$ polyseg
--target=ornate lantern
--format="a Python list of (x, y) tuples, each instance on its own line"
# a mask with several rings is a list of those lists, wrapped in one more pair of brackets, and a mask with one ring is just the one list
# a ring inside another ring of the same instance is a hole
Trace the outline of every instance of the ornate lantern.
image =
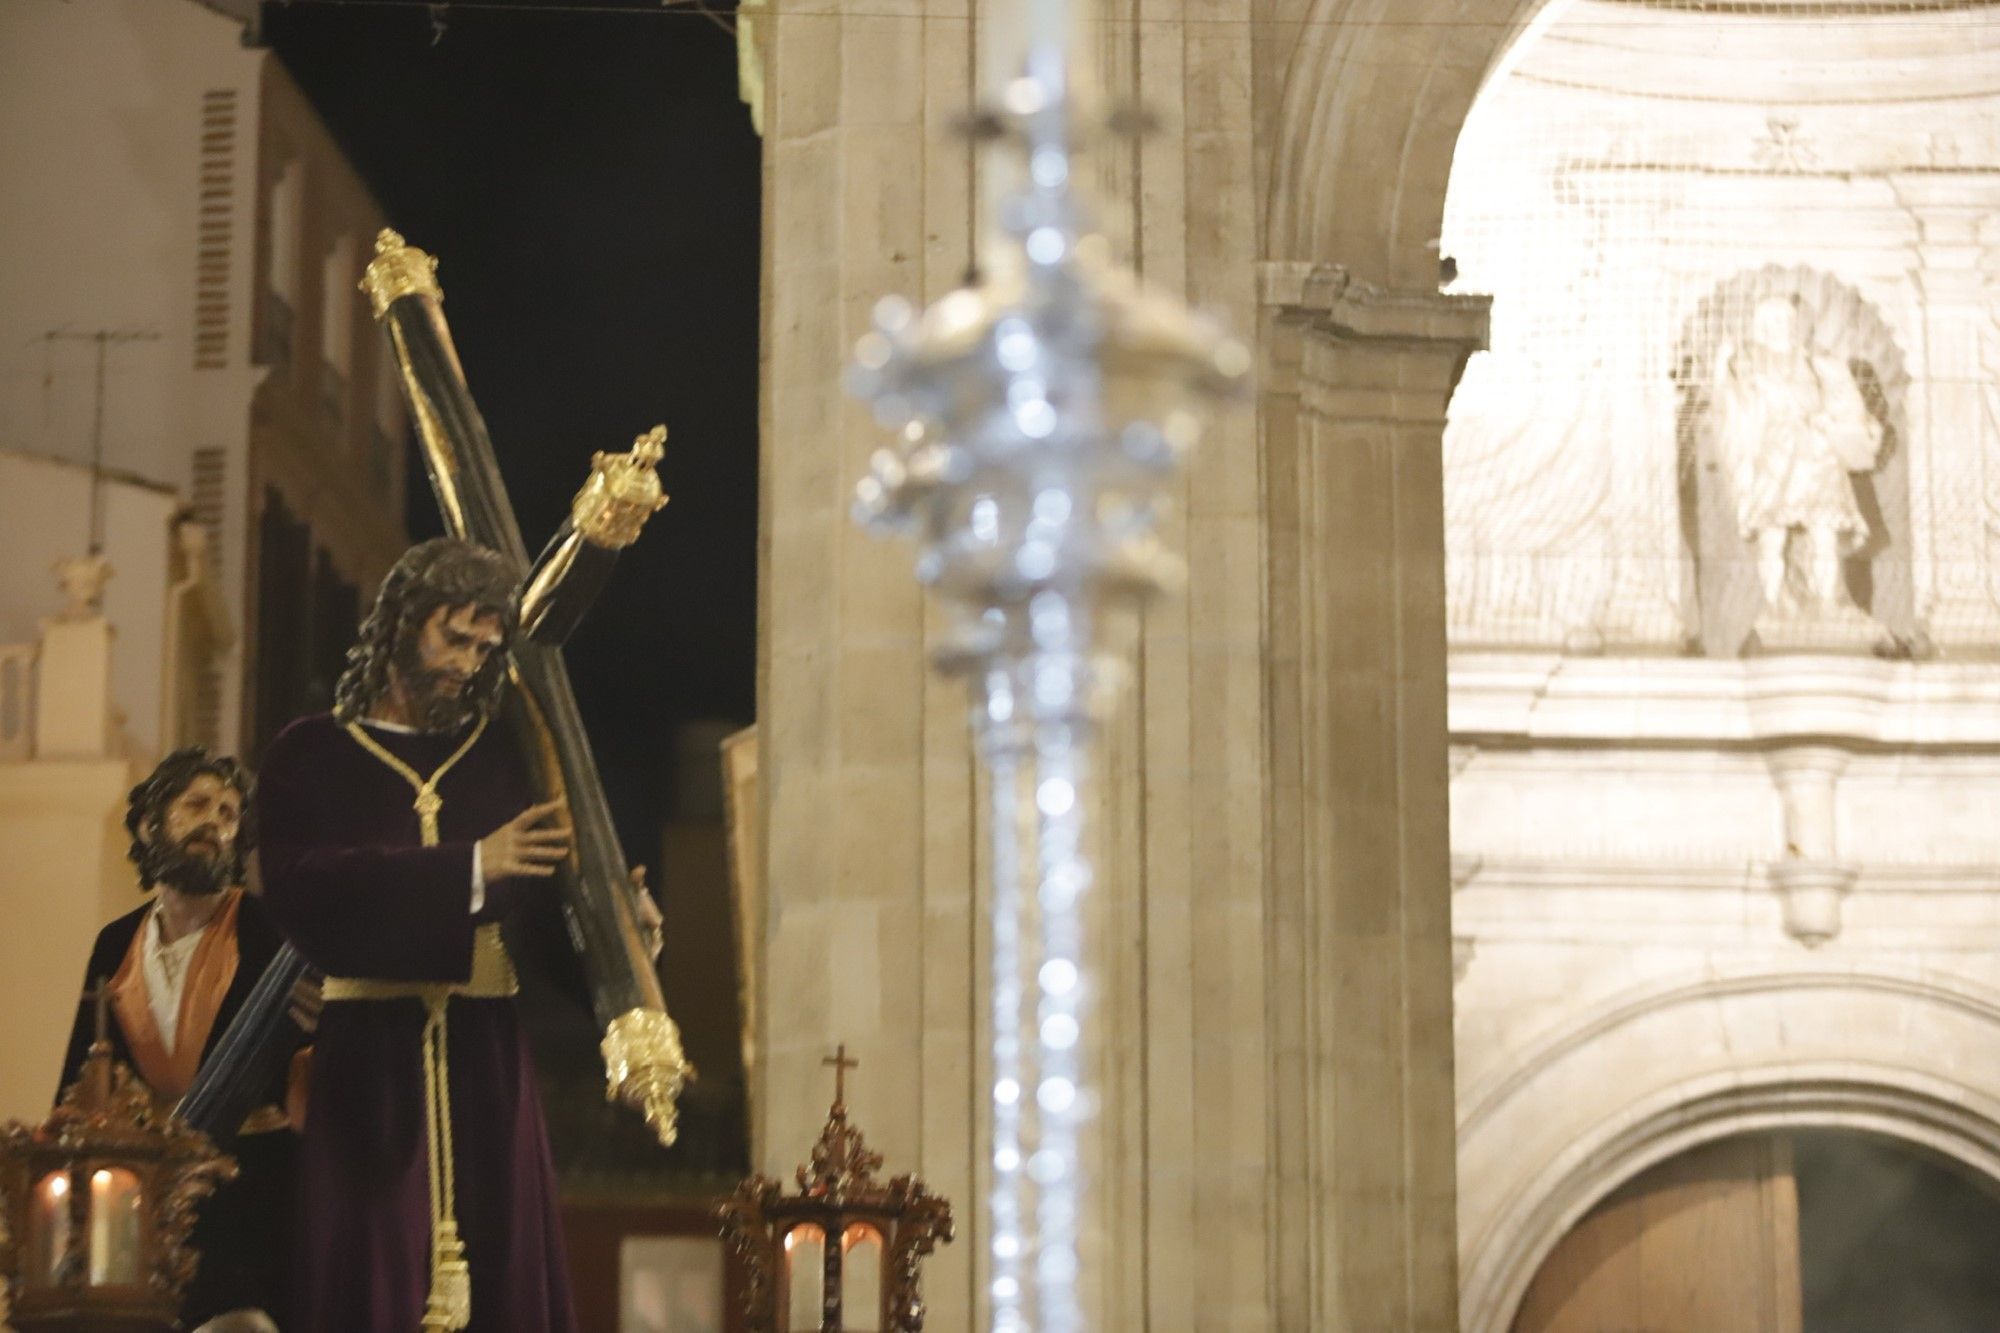
[(743, 1306), (751, 1329), (764, 1333), (913, 1333), (923, 1328), (925, 1310), (919, 1294), (919, 1263), (939, 1243), (953, 1240), (954, 1231), (949, 1202), (933, 1194), (913, 1175), (897, 1176), (885, 1185), (875, 1179), (883, 1157), (867, 1148), (860, 1130), (849, 1124), (844, 1099), (844, 1072), (853, 1065), (842, 1045), (828, 1062), (836, 1069), (836, 1091), (827, 1122), (807, 1164), (797, 1168), (798, 1194), (784, 1195), (779, 1181), (760, 1175), (749, 1178), (717, 1212), (724, 1236), (743, 1258), (748, 1276)]
[(4, 1196), (5, 1237), (0, 1239), (0, 1271), (7, 1278), (12, 1326), (22, 1331), (65, 1330), (71, 1333), (134, 1333), (173, 1327), (182, 1293), (200, 1258), (186, 1243), (199, 1201), (236, 1173), (236, 1165), (199, 1131), (156, 1112), (150, 1092), (125, 1065), (113, 1062), (106, 1033), (108, 991), (98, 989), (96, 1038), (77, 1082), (68, 1088), (47, 1121), (36, 1127), (13, 1122), (0, 1129), (0, 1196)]

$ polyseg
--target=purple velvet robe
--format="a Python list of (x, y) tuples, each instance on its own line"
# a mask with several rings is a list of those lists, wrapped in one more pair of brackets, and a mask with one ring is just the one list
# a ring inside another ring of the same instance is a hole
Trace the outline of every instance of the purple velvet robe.
[[(330, 976), (445, 982), (469, 977), (474, 926), (500, 918), (515, 895), (550, 891), (545, 880), (489, 882), (483, 912), (469, 912), (474, 844), (534, 801), (527, 779), (505, 727), (497, 721), (440, 782), (439, 845), (422, 847), (411, 786), (326, 714), (296, 721), (271, 744), (260, 776), (258, 810), (263, 880), (270, 912), (305, 957)], [(425, 1009), (417, 999), (328, 1002), (318, 1030), (300, 1173), (302, 1251), (295, 1331), (398, 1333), (417, 1330), (428, 1293), (431, 1244), (421, 1036)], [(552, 1161), (532, 1063), (511, 999), (452, 999), (448, 1012), (448, 1055), (458, 1223), (472, 1277), (471, 1329), (526, 1333), (574, 1328)], [(370, 735), (425, 777), (454, 751), (465, 735), (411, 735), (375, 730)]]

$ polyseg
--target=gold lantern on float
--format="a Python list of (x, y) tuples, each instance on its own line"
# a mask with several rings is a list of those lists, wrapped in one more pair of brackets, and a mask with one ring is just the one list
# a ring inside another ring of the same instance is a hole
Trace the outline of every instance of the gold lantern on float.
[(106, 1035), (108, 991), (98, 988), (96, 1037), (77, 1081), (68, 1088), (46, 1122), (33, 1127), (14, 1121), (0, 1128), (0, 1207), (4, 1208), (5, 1235), (0, 1238), (0, 1273), (7, 1280), (10, 1325), (22, 1333), (145, 1333), (174, 1327), (182, 1294), (200, 1258), (187, 1244), (197, 1204), (238, 1169), (203, 1133), (156, 1111), (150, 1091), (126, 1066), (113, 1061)]
[(843, 1074), (858, 1063), (847, 1058), (844, 1045), (826, 1062), (836, 1069), (836, 1089), (828, 1120), (807, 1164), (797, 1169), (798, 1194), (786, 1195), (779, 1181), (758, 1174), (744, 1181), (717, 1214), (724, 1235), (744, 1261), (746, 1280), (743, 1301), (749, 1328), (759, 1333), (919, 1333), (926, 1313), (919, 1292), (919, 1262), (941, 1242), (949, 1243), (955, 1234), (948, 1201), (933, 1194), (913, 1175), (898, 1176), (883, 1184), (874, 1176), (883, 1160), (847, 1120)]

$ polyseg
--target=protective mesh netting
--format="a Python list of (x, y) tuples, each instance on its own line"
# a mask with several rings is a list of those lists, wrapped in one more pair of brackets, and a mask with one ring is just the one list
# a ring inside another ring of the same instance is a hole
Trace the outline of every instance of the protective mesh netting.
[(1492, 350), (1473, 359), (1452, 405), (1446, 443), (1450, 624), (1454, 643), (1738, 654), (1776, 614), (1831, 620), (1883, 653), (2000, 647), (2000, 4), (1693, 3), (1673, 0), (1578, 0), (1551, 9), (1488, 81), (1458, 143), (1441, 243), (1453, 291), (1493, 295)]

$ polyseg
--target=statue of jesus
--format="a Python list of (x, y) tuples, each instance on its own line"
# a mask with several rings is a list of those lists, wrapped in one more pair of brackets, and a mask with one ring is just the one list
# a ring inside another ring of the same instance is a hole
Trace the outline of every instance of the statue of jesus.
[[(1858, 614), (1846, 589), (1840, 562), (1864, 543), (1870, 534), (1848, 473), (1872, 471), (1879, 459), (1883, 431), (1867, 406), (1848, 367), (1838, 359), (1812, 351), (1801, 308), (1789, 297), (1767, 297), (1754, 306), (1748, 347), (1724, 341), (1716, 355), (1708, 409), (1712, 436), (1742, 538), (1754, 547), (1765, 612), (1830, 620)], [(1794, 530), (1804, 534), (1803, 601), (1788, 584), (1788, 542)]]

